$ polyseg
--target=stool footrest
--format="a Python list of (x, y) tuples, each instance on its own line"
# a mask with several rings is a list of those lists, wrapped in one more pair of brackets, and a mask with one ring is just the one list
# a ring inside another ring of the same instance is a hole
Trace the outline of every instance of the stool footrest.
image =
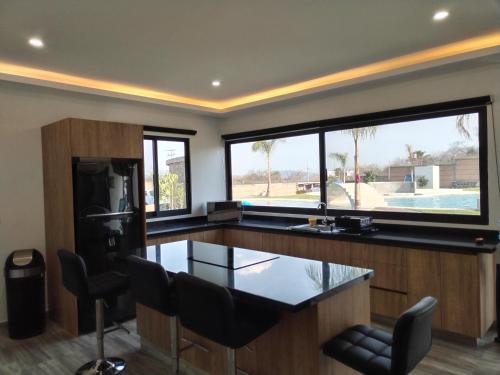
[(109, 357), (111, 358), (98, 359), (87, 363), (81, 367), (77, 370), (76, 375), (113, 375), (122, 373), (125, 369), (126, 365), (125, 361), (119, 358)]

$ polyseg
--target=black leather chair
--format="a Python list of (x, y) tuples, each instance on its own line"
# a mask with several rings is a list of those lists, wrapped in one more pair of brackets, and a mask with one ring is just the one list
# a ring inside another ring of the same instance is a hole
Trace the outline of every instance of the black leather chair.
[(137, 302), (170, 317), (170, 333), (171, 355), (173, 365), (175, 373), (178, 373), (178, 356), (177, 309), (175, 301), (175, 293), (173, 285), (173, 279), (170, 279), (164, 269), (160, 264), (146, 260), (136, 256), (129, 256), (127, 260), (131, 286), (134, 297)]
[(362, 325), (355, 326), (345, 331), (324, 344), (323, 349), (324, 354), (364, 374), (371, 375), (405, 375), (412, 371), (431, 349), (432, 341), (431, 328), (433, 314), (438, 301), (432, 297), (426, 297), (401, 315), (397, 321), (392, 334), (381, 330)]
[(87, 363), (78, 369), (76, 375), (84, 375), (101, 374), (112, 375), (121, 373), (126, 367), (125, 361), (119, 358), (104, 358), (104, 302), (105, 298), (109, 298), (117, 296), (128, 290), (129, 286), (129, 281), (127, 276), (117, 272), (112, 271), (106, 272), (92, 276), (88, 276), (85, 263), (81, 257), (76, 254), (66, 250), (59, 250), (57, 253), (60, 263), (62, 271), (62, 280), (64, 287), (78, 299), (95, 300), (96, 308), (96, 319), (97, 359)]
[(277, 315), (270, 311), (262, 310), (235, 300), (227, 288), (211, 283), (186, 273), (181, 272), (174, 277), (177, 291), (179, 318), (182, 325), (186, 328), (227, 348), (227, 375), (236, 375), (235, 350), (245, 346), (275, 325), (278, 321)]

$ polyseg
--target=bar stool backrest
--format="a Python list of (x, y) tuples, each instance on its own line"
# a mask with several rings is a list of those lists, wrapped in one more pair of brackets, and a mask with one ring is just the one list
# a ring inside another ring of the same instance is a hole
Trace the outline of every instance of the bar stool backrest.
[(190, 330), (222, 345), (230, 347), (233, 345), (233, 336), (236, 331), (235, 326), (235, 307), (233, 297), (226, 288), (206, 281), (186, 273), (181, 272), (175, 275), (175, 281), (178, 298), (178, 312), (181, 323), (184, 327)]
[(422, 300), (402, 314), (397, 321), (393, 333), (392, 358), (391, 371), (392, 375), (407, 374), (414, 369), (430, 350), (432, 343), (432, 323), (433, 315), (438, 301), (432, 297), (424, 297)]
[(60, 262), (62, 273), (62, 282), (65, 288), (71, 293), (78, 298), (85, 298), (88, 294), (87, 272), (85, 263), (79, 255), (64, 249), (60, 249), (57, 253)]
[(172, 283), (162, 265), (136, 256), (129, 256), (127, 259), (131, 287), (135, 300), (139, 303), (167, 315), (175, 315), (176, 309), (173, 299), (174, 292)]

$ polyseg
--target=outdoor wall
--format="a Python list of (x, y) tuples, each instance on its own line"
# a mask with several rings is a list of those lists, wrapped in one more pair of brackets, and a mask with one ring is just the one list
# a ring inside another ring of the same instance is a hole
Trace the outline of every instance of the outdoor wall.
[[(491, 95), (494, 101), (492, 108), (496, 120), (497, 146), (493, 140), (493, 124), (491, 120), (491, 109), (488, 113), (488, 162), (490, 219), (487, 228), (496, 229), (496, 223), (500, 218), (500, 201), (497, 175), (498, 171), (495, 158), (495, 149), (500, 147), (500, 80), (500, 62), (471, 67), (470, 64), (452, 69), (447, 67), (425, 72), (420, 72), (398, 78), (337, 91), (332, 93), (323, 93), (300, 99), (291, 100), (285, 103), (278, 103), (255, 109), (241, 111), (226, 118), (221, 125), (221, 133), (226, 134), (325, 119), (435, 103), (487, 95)], [(448, 226), (469, 227), (479, 227), (474, 225), (452, 224), (444, 224)], [(427, 225), (432, 223), (408, 222), (408, 224)]]
[(372, 186), (375, 190), (382, 194), (397, 193), (414, 193), (415, 191), (414, 183), (410, 182), (402, 182), (401, 180), (398, 182), (369, 182), (368, 185)]
[(443, 188), (452, 188), (454, 180), (455, 181), (456, 181), (455, 174), (455, 164), (441, 164), (440, 167), (439, 171), (440, 187)]
[[(239, 184), (232, 185), (233, 193), (233, 199), (238, 199), (251, 196), (263, 196), (267, 189), (267, 184), (263, 183), (264, 184), (253, 184), (237, 185)], [(297, 189), (296, 183), (271, 183), (271, 196), (284, 196), (295, 195)]]
[(479, 158), (464, 158), (462, 159), (457, 159), (455, 166), (455, 177), (456, 181), (479, 181)]
[[(415, 174), (414, 178), (417, 184), (417, 188), (432, 189), (440, 189), (439, 172), (439, 166), (431, 165), (426, 166), (415, 166)], [(419, 188), (418, 182), (419, 177), (423, 177), (428, 181), (425, 185)]]
[(411, 175), (412, 169), (410, 166), (390, 166), (389, 169), (389, 181), (393, 182), (404, 181), (404, 177), (408, 175)]
[(198, 130), (198, 134), (191, 139), (193, 215), (204, 215), (204, 205), (207, 200), (225, 199), (224, 169), (224, 152), (214, 119), (183, 111), (171, 109), (160, 106), (74, 93), (26, 85), (0, 82), (0, 322), (6, 321), (3, 265), (8, 254), (15, 249), (34, 248), (44, 251), (45, 246), (41, 130), (42, 126), (66, 117), (74, 117), (131, 123), (194, 129)]

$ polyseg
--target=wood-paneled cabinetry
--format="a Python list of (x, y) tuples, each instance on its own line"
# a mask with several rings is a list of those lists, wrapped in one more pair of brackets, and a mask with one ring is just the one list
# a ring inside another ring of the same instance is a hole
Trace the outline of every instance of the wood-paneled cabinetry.
[(371, 281), (370, 296), (372, 313), (383, 317), (396, 318), (404, 311), (425, 296), (431, 295), (438, 299), (438, 306), (432, 324), (436, 328), (474, 338), (483, 336), (495, 320), (494, 295), (495, 262), (493, 254), (468, 254), (407, 248), (349, 241), (318, 238), (293, 234), (283, 234), (231, 228), (164, 237), (154, 240), (158, 243), (189, 239), (272, 252), (284, 255), (300, 257), (373, 269), (375, 274)]
[(172, 242), (186, 240), (190, 240), (218, 244), (223, 244), (224, 240), (223, 234), (223, 230), (219, 229), (212, 229), (214, 230), (199, 231), (180, 234), (172, 235), (167, 235), (149, 238), (147, 239), (146, 243), (148, 246)]
[[(76, 299), (63, 288), (59, 263), (57, 257), (57, 250), (63, 248), (71, 251), (75, 250), (72, 161), (72, 157), (121, 158), (126, 158), (143, 160), (143, 127), (139, 125), (123, 124), (68, 118), (46, 126), (42, 127), (42, 142), (44, 185), (45, 227), (49, 311), (50, 316), (68, 331), (74, 335), (78, 335), (78, 316)], [(143, 215), (142, 224), (142, 229), (145, 234), (145, 219)]]

